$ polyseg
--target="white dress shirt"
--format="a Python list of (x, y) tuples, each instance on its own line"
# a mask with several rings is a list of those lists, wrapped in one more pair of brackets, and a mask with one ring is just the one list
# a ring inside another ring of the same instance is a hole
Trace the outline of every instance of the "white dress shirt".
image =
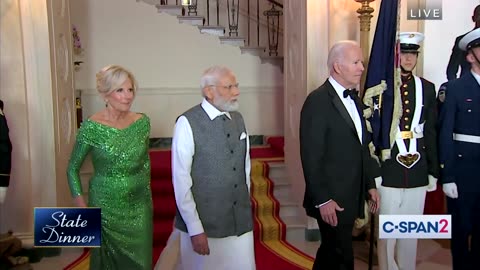
[[(204, 232), (203, 226), (196, 209), (196, 204), (191, 189), (192, 185), (191, 168), (195, 151), (195, 147), (192, 130), (187, 118), (182, 115), (178, 119), (175, 125), (172, 143), (172, 168), (173, 184), (176, 202), (179, 211), (185, 223), (190, 236), (198, 235)], [(205, 99), (203, 99), (201, 106), (212, 121), (218, 116), (225, 115), (231, 119), (229, 112), (221, 112)], [(247, 146), (245, 160), (245, 167), (246, 183), (249, 191), (250, 189), (250, 171), (251, 167), (249, 149), (250, 150), (248, 133), (245, 140)]]
[(361, 119), (354, 101), (349, 95), (345, 99), (343, 95), (344, 90), (346, 90), (345, 87), (341, 86), (334, 78), (330, 76), (328, 79), (331, 84), (335, 90), (335, 91), (344, 105), (354, 123), (360, 143), (362, 143), (362, 130)]

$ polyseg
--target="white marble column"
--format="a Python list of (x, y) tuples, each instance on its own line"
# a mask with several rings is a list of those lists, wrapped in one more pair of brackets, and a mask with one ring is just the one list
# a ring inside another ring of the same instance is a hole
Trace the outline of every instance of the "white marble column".
[(284, 123), (285, 149), (285, 162), (289, 178), (292, 184), (292, 192), (296, 200), (300, 202), (303, 195), (304, 183), (299, 154), (299, 138), (298, 140), (299, 117), (302, 104), (308, 92), (307, 81), (307, 29), (306, 18), (307, 0), (286, 0), (284, 3), (284, 14), (285, 18), (284, 31), (284, 42), (285, 46), (284, 61)]
[(30, 162), (31, 164), (29, 125), (29, 113), (27, 101), (27, 88), (25, 78), (25, 69), (22, 38), (22, 30), (19, 0), (2, 0), (0, 8), (1, 15), (0, 28), (1, 33), (0, 46), (0, 98), (5, 102), (5, 107), (4, 112), (8, 122), (10, 132), (9, 133), (12, 143), (12, 168), (10, 182), (5, 201), (0, 207), (0, 234), (10, 229), (17, 231), (24, 232), (31, 231), (33, 219), (32, 216), (32, 194), (31, 173)]
[[(63, 59), (64, 51), (56, 47), (50, 42), (50, 37), (55, 40), (54, 34), (49, 27), (49, 12), (53, 12), (49, 0), (32, 1), (28, 0), (2, 0), (1, 4), (0, 75), (0, 97), (4, 102), (13, 147), (11, 179), (8, 189), (5, 202), (0, 206), (0, 233), (11, 229), (16, 233), (31, 235), (33, 231), (33, 207), (71, 206), (71, 202), (67, 192), (65, 169), (59, 167), (57, 160), (69, 158), (65, 155), (61, 157), (57, 148), (65, 147), (57, 144), (60, 136), (68, 136), (63, 129), (71, 131), (71, 122), (67, 125), (58, 122), (64, 119), (63, 110), (58, 107), (57, 98), (59, 91), (69, 91), (65, 88), (57, 89), (57, 84), (52, 83), (61, 70), (71, 63), (65, 57), (64, 66), (52, 66), (56, 58)], [(60, 4), (67, 8), (68, 1), (60, 0), (55, 4)], [(63, 49), (69, 50), (67, 42)], [(64, 34), (69, 41), (71, 37)]]

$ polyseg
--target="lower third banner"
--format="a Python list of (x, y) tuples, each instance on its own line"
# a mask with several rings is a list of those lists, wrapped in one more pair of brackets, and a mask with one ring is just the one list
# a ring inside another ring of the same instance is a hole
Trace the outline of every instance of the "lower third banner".
[(452, 227), (450, 215), (379, 215), (379, 239), (386, 239), (390, 238), (399, 239), (409, 239), (407, 238), (416, 239), (450, 239)]
[(34, 210), (34, 247), (100, 247), (101, 243), (101, 208), (50, 208), (36, 207)]

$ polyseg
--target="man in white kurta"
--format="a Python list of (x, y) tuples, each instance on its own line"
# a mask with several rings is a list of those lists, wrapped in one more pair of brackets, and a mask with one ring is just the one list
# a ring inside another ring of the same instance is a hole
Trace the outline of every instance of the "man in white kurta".
[(173, 182), (177, 207), (177, 214), (175, 224), (175, 233), (180, 233), (180, 265), (183, 270), (204, 270), (209, 269), (224, 270), (255, 270), (253, 234), (253, 221), (249, 196), (250, 184), (250, 164), (248, 136), (241, 115), (237, 112), (239, 91), (236, 76), (226, 67), (213, 67), (206, 70), (201, 80), (202, 93), (204, 98), (201, 104), (194, 107), (180, 116), (176, 122), (172, 144), (172, 158)]

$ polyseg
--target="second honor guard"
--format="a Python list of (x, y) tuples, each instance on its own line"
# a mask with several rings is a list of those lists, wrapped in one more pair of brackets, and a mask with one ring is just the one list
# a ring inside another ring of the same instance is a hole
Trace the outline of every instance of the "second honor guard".
[[(451, 247), (453, 266), (453, 270), (463, 270), (478, 269), (478, 259), (480, 252), (480, 179), (478, 168), (480, 164), (480, 58), (480, 27), (463, 36), (459, 43), (459, 48), (466, 52), (466, 59), (471, 65), (471, 70), (457, 80), (449, 81), (444, 92), (444, 100), (439, 119), (439, 145), (443, 190), (447, 197), (447, 204), (448, 212), (451, 216), (452, 232)], [(477, 261), (477, 265), (474, 269), (474, 261)]]

